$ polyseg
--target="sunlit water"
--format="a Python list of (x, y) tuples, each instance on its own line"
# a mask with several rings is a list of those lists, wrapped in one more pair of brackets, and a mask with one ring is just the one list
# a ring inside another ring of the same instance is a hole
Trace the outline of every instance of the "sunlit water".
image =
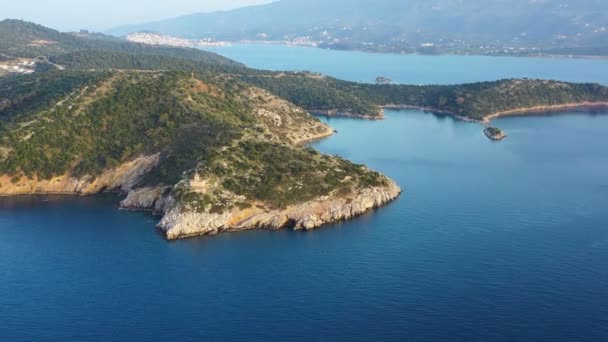
[[(156, 219), (148, 214), (116, 210), (117, 197), (110, 195), (89, 198), (27, 197), (0, 200), (0, 341), (166, 341), (293, 340), (348, 341), (599, 341), (608, 340), (608, 154), (608, 116), (576, 113), (539, 117), (502, 118), (495, 123), (510, 135), (506, 140), (495, 144), (484, 136), (479, 125), (415, 111), (387, 112), (387, 120), (374, 122), (349, 119), (327, 120), (340, 133), (313, 145), (316, 149), (366, 164), (389, 175), (405, 188), (405, 194), (393, 204), (353, 221), (329, 226), (311, 233), (255, 231), (167, 242), (153, 230)], [(365, 54), (369, 64), (365, 74), (357, 64), (351, 79), (356, 80), (380, 73), (377, 68), (392, 69), (380, 62), (387, 56)], [(258, 67), (295, 69), (273, 50)], [(503, 59), (481, 58), (486, 69), (504, 70)], [(305, 50), (316, 65), (323, 65), (325, 50)], [(468, 69), (444, 77), (451, 82), (467, 79)], [(408, 60), (409, 56), (393, 56), (397, 70)], [(555, 74), (567, 78), (571, 69), (565, 68)], [(250, 64), (248, 54), (232, 57)], [(428, 82), (442, 79), (440, 70)], [(580, 73), (592, 75), (594, 71), (585, 69)]]

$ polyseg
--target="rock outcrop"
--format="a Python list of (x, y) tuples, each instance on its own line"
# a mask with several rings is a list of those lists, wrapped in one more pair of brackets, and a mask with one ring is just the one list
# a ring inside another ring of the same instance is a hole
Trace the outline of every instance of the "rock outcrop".
[(221, 213), (198, 212), (187, 209), (179, 205), (175, 205), (166, 190), (150, 188), (132, 191), (121, 204), (124, 208), (151, 209), (160, 213), (166, 213), (158, 225), (159, 230), (170, 240), (202, 235), (213, 235), (226, 231), (239, 231), (251, 229), (278, 229), (290, 227), (296, 230), (311, 230), (326, 224), (350, 219), (382, 206), (397, 198), (402, 191), (394, 182), (389, 181), (387, 186), (361, 189), (345, 196), (325, 196), (317, 199), (281, 209), (266, 209), (262, 203), (250, 208), (243, 209), (236, 207)]
[(250, 88), (245, 91), (244, 98), (248, 98), (248, 104), (253, 107), (252, 113), (272, 133), (293, 144), (304, 144), (309, 142), (327, 137), (333, 134), (333, 130), (327, 125), (312, 116), (305, 110), (283, 99), (278, 98), (267, 91), (257, 88)]
[(174, 199), (171, 195), (172, 187), (146, 187), (135, 190), (129, 192), (124, 200), (122, 200), (120, 204), (123, 209), (138, 210), (151, 210), (156, 213), (163, 214), (169, 210), (175, 203)]
[(0, 176), (0, 195), (5, 196), (32, 194), (68, 194), (85, 195), (96, 194), (104, 191), (115, 190), (119, 190), (125, 192), (130, 191), (141, 179), (146, 174), (158, 164), (159, 160), (159, 154), (145, 156), (141, 156), (129, 162), (124, 163), (115, 168), (107, 170), (97, 177), (87, 176), (80, 178), (73, 177), (69, 174), (65, 174), (48, 180), (43, 179), (22, 177), (17, 180), (7, 176)]

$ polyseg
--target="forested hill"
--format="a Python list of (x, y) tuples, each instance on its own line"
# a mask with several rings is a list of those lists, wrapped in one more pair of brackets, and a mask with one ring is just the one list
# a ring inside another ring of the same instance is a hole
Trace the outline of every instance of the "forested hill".
[(113, 37), (100, 34), (80, 33), (64, 33), (36, 24), (19, 20), (7, 20), (0, 21), (0, 54), (15, 57), (23, 57), (34, 58), (42, 56), (47, 57), (55, 57), (70, 53), (88, 53), (87, 57), (91, 58), (98, 52), (105, 54), (104, 58), (111, 54), (122, 55), (128, 54), (142, 56), (152, 55), (168, 58), (176, 58), (198, 62), (208, 65), (237, 67), (241, 64), (213, 53), (188, 48), (158, 47), (133, 43)]
[[(52, 71), (13, 78), (0, 79), (0, 153), (0, 174), (35, 176), (46, 179), (69, 173), (76, 175), (97, 175), (104, 170), (142, 155), (163, 154), (163, 182), (177, 182), (184, 171), (194, 168), (197, 162), (206, 156), (205, 151), (222, 147), (246, 136), (264, 141), (294, 145), (301, 139), (311, 138), (331, 132), (326, 126), (305, 112), (283, 102), (268, 94), (245, 85), (215, 77), (175, 71), (162, 72), (122, 71)], [(279, 126), (257, 112), (263, 109), (282, 120)]]
[(597, 84), (579, 84), (555, 81), (523, 79), (513, 79), (457, 85), (430, 85), (426, 86), (386, 84), (382, 85), (357, 83), (344, 81), (309, 73), (275, 73), (271, 75), (242, 75), (241, 80), (268, 90), (298, 105), (313, 111), (321, 111), (335, 115), (344, 115), (366, 117), (381, 117), (381, 106), (418, 107), (481, 121), (496, 113), (536, 107), (545, 107), (592, 102), (608, 102), (608, 88)]
[[(0, 36), (0, 53), (8, 54), (20, 51), (22, 55), (35, 55), (32, 51), (40, 48), (51, 54), (46, 59), (52, 63), (50, 70), (58, 66), (67, 70), (131, 70), (150, 71), (169, 70), (219, 75), (225, 80), (238, 81), (262, 88), (307, 110), (363, 117), (382, 117), (381, 106), (393, 105), (422, 107), (479, 120), (496, 113), (525, 108), (608, 101), (608, 89), (596, 84), (573, 84), (564, 82), (520, 79), (447, 86), (424, 86), (381, 84), (365, 84), (343, 81), (313, 73), (301, 72), (275, 72), (250, 69), (242, 65), (214, 54), (188, 49), (148, 46), (129, 43), (108, 36), (87, 34), (83, 37), (62, 33), (33, 24), (19, 21), (5, 21), (0, 24), (7, 34)], [(96, 49), (87, 49), (92, 45)]]
[(510, 47), (539, 48), (535, 52), (557, 48), (572, 48), (575, 53), (577, 48), (608, 47), (608, 33), (605, 26), (608, 21), (608, 2), (603, 0), (544, 0), (540, 1), (522, 0), (406, 0), (334, 0), (330, 1), (314, 0), (282, 0), (268, 4), (222, 12), (195, 14), (157, 22), (121, 27), (109, 32), (116, 35), (123, 35), (134, 32), (149, 31), (187, 38), (212, 38), (220, 40), (267, 40), (278, 41), (304, 39), (324, 47), (365, 49), (379, 51), (464, 52), (484, 46), (497, 50)]
[[(216, 219), (235, 215), (235, 223), (262, 215), (259, 223), (252, 223), (244, 228), (269, 227), (280, 228), (305, 219), (300, 211), (279, 215), (275, 211), (303, 204), (318, 205), (319, 201), (335, 201), (347, 205), (360, 199), (362, 194), (381, 194), (377, 200), (362, 199), (367, 204), (346, 215), (324, 216), (328, 223), (347, 218), (383, 204), (397, 196), (399, 191), (392, 181), (376, 172), (338, 157), (327, 156), (300, 145), (304, 142), (332, 135), (332, 129), (303, 110), (262, 90), (216, 75), (201, 75), (191, 72), (163, 71), (49, 71), (15, 78), (0, 79), (0, 195), (44, 193), (92, 194), (108, 190), (132, 191), (128, 206), (168, 211), (186, 219), (195, 214)], [(191, 225), (196, 234), (230, 228), (199, 220)], [(334, 213), (331, 208), (315, 208), (313, 212)], [(321, 223), (318, 219), (313, 227), (310, 222), (305, 226), (312, 229)], [(151, 197), (138, 198), (141, 191)]]

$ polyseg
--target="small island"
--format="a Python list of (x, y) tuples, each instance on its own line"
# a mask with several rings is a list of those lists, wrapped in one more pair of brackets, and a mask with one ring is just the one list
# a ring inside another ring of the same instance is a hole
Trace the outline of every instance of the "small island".
[(494, 127), (489, 126), (484, 129), (484, 131), (485, 135), (490, 139), (495, 141), (499, 141), (507, 137), (507, 135), (501, 129)]

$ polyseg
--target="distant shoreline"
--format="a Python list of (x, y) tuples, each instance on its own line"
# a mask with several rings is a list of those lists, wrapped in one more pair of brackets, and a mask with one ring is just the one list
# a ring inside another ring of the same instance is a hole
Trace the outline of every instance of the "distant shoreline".
[(336, 110), (325, 110), (313, 109), (307, 111), (316, 116), (321, 116), (329, 118), (343, 117), (344, 118), (353, 118), (365, 120), (384, 120), (384, 112), (381, 108), (380, 112), (375, 115), (352, 114), (353, 113)]
[(471, 118), (459, 115), (452, 112), (431, 107), (426, 107), (407, 105), (388, 105), (382, 106), (383, 109), (406, 110), (420, 110), (440, 114), (447, 115), (459, 120), (463, 121), (479, 123), (487, 125), (494, 119), (502, 117), (517, 116), (523, 116), (533, 114), (538, 114), (540, 115), (553, 112), (561, 112), (571, 110), (590, 108), (603, 108), (608, 109), (608, 102), (582, 102), (578, 103), (571, 103), (556, 105), (546, 105), (529, 107), (497, 112), (484, 117), (483, 119), (479, 119)]
[(532, 106), (534, 107), (521, 108), (505, 111), (497, 112), (485, 117), (482, 122), (488, 124), (492, 120), (496, 118), (511, 116), (516, 116), (532, 114), (538, 114), (556, 112), (561, 112), (569, 110), (581, 109), (588, 108), (604, 108), (608, 109), (608, 102), (581, 102), (579, 103), (570, 103), (558, 105)]
[(483, 123), (483, 121), (463, 116), (453, 113), (453, 112), (432, 107), (428, 107), (409, 105), (399, 105), (392, 104), (388, 105), (384, 105), (380, 107), (384, 110), (386, 109), (399, 110), (418, 110), (432, 113), (445, 115), (453, 117), (461, 121), (473, 122), (478, 123)]
[(334, 51), (357, 52), (375, 54), (396, 55), (435, 56), (457, 56), (500, 57), (533, 58), (562, 59), (600, 60), (608, 60), (608, 55), (583, 55), (561, 54), (545, 54), (541, 53), (537, 54), (494, 54), (472, 53), (451, 53), (447, 52), (434, 54), (425, 54), (417, 52), (402, 52), (388, 51), (384, 52), (380, 51), (359, 49), (339, 49), (328, 47), (323, 47), (305, 44), (298, 44), (281, 41), (267, 41), (245, 40), (239, 40), (235, 41), (222, 41), (219, 43), (226, 43), (226, 45), (222, 45), (218, 47), (229, 47), (235, 44), (269, 45), (309, 48)]

